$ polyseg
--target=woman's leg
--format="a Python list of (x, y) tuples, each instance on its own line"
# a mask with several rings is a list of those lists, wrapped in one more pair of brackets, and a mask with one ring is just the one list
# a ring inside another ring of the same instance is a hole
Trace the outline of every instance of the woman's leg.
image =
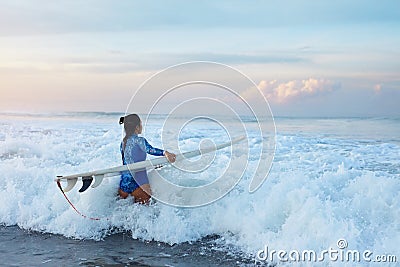
[(148, 204), (150, 200), (151, 196), (151, 189), (149, 184), (144, 184), (132, 191), (132, 196), (133, 196), (135, 200), (133, 201), (143, 204)]
[(124, 199), (126, 199), (129, 195), (129, 194), (125, 192), (121, 189), (119, 187), (118, 192), (119, 196)]

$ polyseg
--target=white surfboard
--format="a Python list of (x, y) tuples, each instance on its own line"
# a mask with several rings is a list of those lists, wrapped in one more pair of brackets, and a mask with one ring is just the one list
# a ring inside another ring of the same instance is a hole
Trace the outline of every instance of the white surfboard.
[[(83, 184), (79, 192), (83, 192), (87, 190), (90, 185), (94, 188), (100, 185), (104, 177), (108, 177), (117, 176), (121, 175), (121, 172), (128, 171), (134, 172), (143, 170), (148, 169), (153, 169), (166, 164), (170, 164), (166, 157), (161, 157), (134, 163), (128, 165), (124, 165), (105, 169), (71, 175), (63, 176), (56, 176), (58, 177), (54, 180), (58, 182), (63, 181), (67, 181), (67, 186), (62, 190), (66, 192), (70, 191), (76, 184), (78, 180), (82, 180)], [(176, 161), (181, 161), (181, 160), (190, 158), (228, 147), (245, 139), (245, 136), (240, 136), (233, 139), (229, 142), (224, 143), (214, 146), (212, 146), (179, 154), (176, 155)], [(93, 180), (95, 181), (92, 185)]]

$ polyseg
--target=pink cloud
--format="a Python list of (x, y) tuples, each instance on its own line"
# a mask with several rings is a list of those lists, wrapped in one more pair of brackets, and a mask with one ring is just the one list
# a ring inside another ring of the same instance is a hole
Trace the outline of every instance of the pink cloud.
[(310, 96), (333, 91), (339, 88), (340, 84), (334, 82), (329, 80), (323, 79), (310, 78), (303, 80), (294, 80), (286, 82), (280, 83), (276, 80), (271, 81), (267, 81), (263, 80), (259, 82), (258, 87), (266, 97), (269, 100), (280, 103), (283, 103), (296, 98)]
[(375, 93), (379, 94), (382, 90), (382, 84), (376, 84), (373, 88)]

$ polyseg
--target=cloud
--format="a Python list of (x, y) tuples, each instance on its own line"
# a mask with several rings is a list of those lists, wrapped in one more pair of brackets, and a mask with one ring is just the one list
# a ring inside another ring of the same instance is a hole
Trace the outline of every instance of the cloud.
[[(259, 82), (258, 87), (262, 92), (268, 101), (272, 101), (278, 103), (283, 103), (287, 102), (292, 101), (297, 98), (299, 98), (318, 95), (332, 92), (340, 88), (340, 83), (331, 81), (331, 80), (312, 78), (301, 80), (294, 80), (286, 82), (279, 82), (276, 80), (269, 81), (263, 80)], [(251, 97), (252, 92), (254, 92), (254, 88), (243, 92), (242, 97)]]
[(0, 64), (0, 70), (10, 73), (16, 72), (20, 73), (61, 71), (66, 72), (106, 73), (124, 73), (142, 71), (157, 71), (169, 66), (184, 62), (195, 61), (206, 61), (219, 62), (225, 64), (272, 64), (284, 62), (286, 64), (295, 64), (301, 62), (305, 62), (308, 60), (293, 56), (271, 56), (268, 54), (260, 54), (254, 55), (227, 53), (173, 53), (167, 52), (151, 53), (133, 53), (115, 49), (109, 49), (104, 51), (99, 51), (94, 55), (73, 55), (69, 54), (53, 55), (48, 55), (48, 58), (33, 58), (29, 60), (20, 61), (11, 59)]
[(377, 84), (375, 85), (374, 85), (373, 89), (376, 94), (379, 94), (382, 90), (382, 84)]

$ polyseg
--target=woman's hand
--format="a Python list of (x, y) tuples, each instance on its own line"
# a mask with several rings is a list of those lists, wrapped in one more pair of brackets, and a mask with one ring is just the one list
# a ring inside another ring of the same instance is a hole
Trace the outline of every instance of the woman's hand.
[(176, 155), (173, 153), (171, 153), (167, 151), (165, 151), (164, 154), (165, 158), (166, 157), (168, 161), (172, 163), (175, 162), (176, 159)]

